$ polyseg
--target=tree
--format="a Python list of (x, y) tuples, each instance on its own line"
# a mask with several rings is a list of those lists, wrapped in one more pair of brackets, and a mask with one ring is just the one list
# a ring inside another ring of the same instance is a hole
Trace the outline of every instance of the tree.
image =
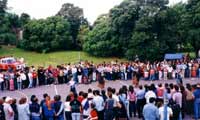
[(187, 38), (188, 42), (192, 45), (195, 51), (196, 55), (197, 56), (198, 56), (198, 52), (200, 48), (200, 20), (200, 1), (198, 0), (189, 0), (187, 5), (186, 8), (187, 12), (185, 16), (186, 21), (185, 22), (187, 28), (186, 29), (186, 30), (188, 34), (187, 33)]
[(22, 13), (20, 17), (20, 21), (22, 26), (23, 26), (29, 22), (31, 20), (29, 15), (26, 13)]
[(70, 32), (72, 36), (73, 40), (73, 46), (76, 47), (77, 45), (77, 38), (80, 26), (83, 24), (88, 24), (88, 23), (86, 19), (84, 19), (83, 10), (83, 9), (73, 5), (74, 4), (66, 3), (62, 5), (62, 7), (57, 14), (57, 16), (61, 16), (67, 20), (68, 20), (71, 26), (70, 31), (72, 32)]
[(72, 38), (70, 34), (70, 26), (69, 22), (61, 17), (55, 16), (57, 17), (50, 17), (44, 20), (45, 19), (34, 20), (30, 20), (24, 27), (24, 39), (20, 41), (20, 43), (19, 47), (28, 50), (40, 52), (46, 52), (58, 50), (63, 50), (72, 49)]

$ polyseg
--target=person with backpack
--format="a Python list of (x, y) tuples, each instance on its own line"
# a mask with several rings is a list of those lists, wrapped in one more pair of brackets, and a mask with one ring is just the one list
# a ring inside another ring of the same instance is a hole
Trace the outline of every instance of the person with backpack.
[(3, 104), (4, 102), (1, 98), (0, 100), (0, 120), (6, 120), (5, 117), (4, 107)]
[(128, 98), (129, 102), (129, 115), (132, 119), (132, 111), (134, 113), (134, 117), (136, 117), (136, 92), (135, 94), (133, 86), (129, 86)]
[(105, 107), (105, 118), (104, 116), (105, 120), (113, 120), (114, 118), (114, 103), (115, 101), (112, 97), (112, 95), (110, 91), (108, 94), (108, 99), (106, 100)]

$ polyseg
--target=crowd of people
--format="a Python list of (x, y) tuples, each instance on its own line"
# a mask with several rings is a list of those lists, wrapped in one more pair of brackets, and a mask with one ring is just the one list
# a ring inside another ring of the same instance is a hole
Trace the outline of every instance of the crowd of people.
[(37, 96), (32, 95), (29, 102), (28, 102), (27, 98), (21, 98), (18, 103), (17, 100), (10, 97), (3, 97), (0, 101), (0, 120), (114, 120), (129, 120), (134, 117), (146, 120), (182, 120), (186, 115), (192, 117), (196, 120), (200, 117), (200, 84), (192, 85), (186, 83), (186, 86), (166, 83), (167, 84), (160, 84), (156, 85), (154, 84), (141, 86), (141, 85), (133, 87), (132, 85), (128, 86), (122, 86), (118, 91), (114, 88), (108, 87), (107, 90), (96, 90), (88, 89), (88, 91), (79, 91), (79, 94), (75, 91), (71, 91), (69, 95), (68, 94), (66, 98), (64, 103), (62, 100), (60, 95), (55, 95), (53, 99), (46, 93), (43, 96), (43, 100), (38, 100)]
[(81, 62), (77, 64), (66, 64), (60, 65), (56, 67), (49, 66), (48, 68), (40, 67), (37, 69), (33, 66), (24, 68), (20, 70), (14, 71), (11, 68), (6, 71), (0, 71), (0, 86), (1, 90), (20, 90), (26, 88), (30, 88), (43, 85), (56, 84), (60, 84), (69, 83), (71, 76), (75, 82), (80, 84), (82, 83), (86, 84), (90, 83), (94, 81), (98, 81), (102, 82), (102, 76), (104, 80), (132, 80), (135, 76), (137, 80), (141, 79), (148, 80), (158, 80), (179, 79), (195, 77), (200, 77), (200, 64), (199, 66), (200, 61), (196, 60), (185, 61), (181, 60), (177, 60), (175, 61), (166, 61), (150, 63), (151, 62), (138, 62), (140, 61), (132, 62), (120, 62), (116, 61), (108, 63), (104, 62), (101, 64), (95, 64), (92, 62)]
[[(193, 78), (200, 77), (200, 64), (199, 66), (200, 61), (196, 60), (177, 60), (173, 61), (169, 61), (153, 62), (154, 63), (137, 61), (135, 62), (120, 62), (116, 61), (108, 63), (104, 62), (101, 64), (95, 64), (92, 62), (81, 62), (77, 64), (66, 64), (60, 65), (56, 67), (49, 66), (48, 68), (40, 67), (37, 69), (33, 66), (24, 68), (20, 70), (13, 71), (11, 68), (6, 71), (0, 71), (0, 86), (1, 90), (19, 90), (27, 88), (30, 88), (43, 85), (56, 84), (60, 84), (69, 83), (71, 76), (75, 82), (80, 84), (82, 83), (86, 84), (90, 83), (94, 81), (100, 81), (101, 83), (105, 80), (131, 80), (136, 77), (137, 80), (141, 79), (148, 80), (158, 80), (179, 79), (195, 77)], [(102, 79), (103, 76), (103, 81)]]

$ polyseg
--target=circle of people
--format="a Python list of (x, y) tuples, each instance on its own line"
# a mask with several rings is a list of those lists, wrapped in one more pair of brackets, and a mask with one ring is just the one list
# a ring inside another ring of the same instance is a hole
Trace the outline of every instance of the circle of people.
[(171, 84), (165, 83), (167, 84), (161, 84), (155, 85), (155, 84), (133, 87), (132, 85), (128, 86), (122, 86), (118, 91), (114, 88), (108, 87), (106, 91), (104, 90), (96, 90), (88, 89), (88, 91), (81, 91), (77, 94), (76, 92), (72, 91), (67, 96), (65, 102), (61, 101), (61, 95), (55, 95), (53, 99), (46, 93), (43, 96), (43, 100), (40, 101), (40, 105), (37, 96), (32, 95), (29, 103), (27, 98), (22, 97), (17, 104), (17, 100), (10, 97), (3, 97), (0, 101), (0, 120), (114, 120), (128, 120), (134, 117), (142, 118), (146, 120), (180, 120), (186, 116), (194, 116), (195, 120), (197, 120), (200, 116), (199, 107), (200, 109), (200, 84), (193, 85), (187, 84), (185, 85), (187, 86)]
[(104, 62), (101, 64), (95, 64), (92, 62), (81, 62), (77, 64), (65, 64), (54, 67), (50, 66), (47, 68), (40, 67), (37, 69), (33, 66), (20, 69), (22, 70), (13, 71), (11, 68), (6, 71), (0, 71), (0, 87), (2, 91), (6, 89), (7, 90), (20, 90), (26, 88), (30, 88), (35, 87), (39, 85), (60, 84), (67, 83), (72, 79), (77, 83), (82, 83), (86, 84), (95, 81), (100, 81), (102, 77), (108, 80), (129, 80), (133, 79), (136, 74), (141, 78), (145, 80), (156, 80), (179, 79), (179, 82), (181, 82), (182, 78), (200, 77), (200, 65), (198, 60), (193, 60), (186, 62), (178, 60), (176, 61), (166, 61), (150, 63), (150, 62), (143, 63), (138, 61), (136, 62), (119, 62), (117, 61), (109, 63)]

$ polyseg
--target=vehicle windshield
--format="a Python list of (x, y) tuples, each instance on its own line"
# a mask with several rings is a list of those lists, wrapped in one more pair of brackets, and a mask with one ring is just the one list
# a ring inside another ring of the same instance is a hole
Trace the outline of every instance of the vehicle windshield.
[(12, 64), (12, 63), (16, 62), (15, 58), (10, 58), (2, 60), (2, 63)]
[(9, 59), (8, 58), (7, 63), (10, 64), (15, 62), (17, 61), (13, 58)]

